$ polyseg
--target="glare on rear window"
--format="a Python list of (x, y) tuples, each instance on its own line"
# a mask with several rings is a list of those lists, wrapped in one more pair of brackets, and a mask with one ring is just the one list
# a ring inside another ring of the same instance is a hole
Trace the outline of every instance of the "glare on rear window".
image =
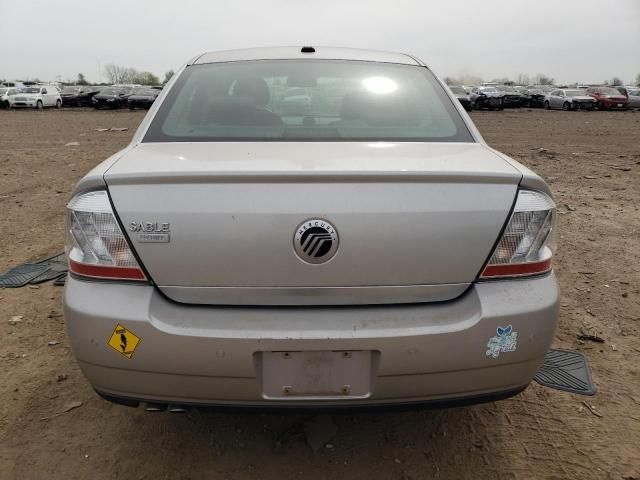
[(219, 63), (189, 66), (181, 75), (161, 106), (144, 138), (144, 142), (209, 141), (376, 141), (436, 141), (473, 142), (472, 137), (451, 100), (429, 70), (423, 67), (384, 63), (351, 61), (299, 60), (281, 60)]

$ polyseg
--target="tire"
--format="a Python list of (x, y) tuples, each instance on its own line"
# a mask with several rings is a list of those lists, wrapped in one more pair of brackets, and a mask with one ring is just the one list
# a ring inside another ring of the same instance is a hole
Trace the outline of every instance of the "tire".
[(568, 111), (571, 110), (571, 107), (569, 103), (568, 102), (564, 102), (562, 108), (564, 111)]
[(598, 110), (603, 110), (602, 102), (598, 101), (597, 103), (596, 101), (595, 108)]
[(38, 100), (36, 104), (36, 107), (34, 107), (38, 110), (42, 110), (44, 108), (43, 105), (42, 101)]
[(550, 105), (548, 101), (545, 101), (543, 107), (546, 110), (550, 110)]
[(62, 101), (58, 99), (56, 102), (55, 108), (58, 109), (60, 109), (62, 106)]

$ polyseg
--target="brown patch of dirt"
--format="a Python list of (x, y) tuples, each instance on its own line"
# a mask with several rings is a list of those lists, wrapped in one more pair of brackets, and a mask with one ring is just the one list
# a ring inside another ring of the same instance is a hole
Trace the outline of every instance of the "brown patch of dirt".
[[(473, 119), (489, 143), (543, 175), (554, 192), (559, 211), (559, 251), (555, 263), (562, 290), (561, 316), (555, 346), (580, 350), (588, 355), (599, 391), (595, 397), (582, 397), (546, 389), (534, 384), (517, 397), (498, 403), (446, 410), (332, 416), (339, 429), (329, 447), (313, 453), (304, 440), (303, 423), (309, 416), (284, 414), (224, 413), (194, 410), (186, 414), (155, 414), (110, 404), (98, 398), (80, 374), (65, 337), (60, 288), (48, 283), (36, 288), (0, 289), (0, 479), (59, 479), (350, 478), (428, 478), (563, 479), (640, 478), (640, 153), (640, 112), (554, 112), (522, 110), (472, 113)], [(127, 144), (144, 114), (140, 112), (76, 110), (33, 112), (0, 111), (0, 270), (62, 250), (65, 205), (75, 182), (92, 167)], [(576, 336), (582, 332), (604, 337), (604, 344), (577, 341)], [(74, 401), (83, 401), (80, 407), (49, 419), (41, 419), (63, 411)], [(96, 132), (107, 127), (129, 127), (127, 132)], [(603, 415), (599, 418), (581, 403), (585, 400)], [(23, 320), (11, 326), (9, 319), (20, 314)]]

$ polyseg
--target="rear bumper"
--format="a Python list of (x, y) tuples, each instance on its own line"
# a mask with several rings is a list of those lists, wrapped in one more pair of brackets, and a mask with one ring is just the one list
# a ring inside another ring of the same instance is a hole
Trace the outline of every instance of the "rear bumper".
[(608, 109), (615, 109), (626, 110), (628, 107), (628, 102), (617, 101), (607, 100), (601, 100), (602, 107)]
[[(151, 286), (126, 285), (82, 281), (69, 277), (65, 291), (65, 318), (70, 341), (82, 371), (94, 388), (105, 396), (161, 403), (254, 407), (361, 406), (400, 405), (436, 402), (478, 402), (495, 395), (508, 396), (525, 387), (536, 373), (553, 338), (557, 319), (559, 294), (555, 277), (553, 273), (534, 279), (487, 282), (474, 285), (460, 298), (444, 303), (363, 307), (281, 308), (186, 306), (169, 301)], [(374, 350), (371, 394), (367, 398), (320, 400), (267, 400), (262, 394), (261, 351), (306, 351), (311, 350)], [(130, 360), (106, 344), (119, 323), (142, 339)], [(496, 328), (509, 326), (517, 333), (517, 348), (513, 351), (503, 351), (495, 358), (487, 354), (489, 340), (496, 336)]]
[(572, 102), (572, 109), (577, 110), (583, 109), (584, 110), (590, 110), (594, 108), (594, 103), (592, 102)]
[(20, 102), (14, 102), (10, 105), (14, 108), (35, 108), (38, 102), (34, 101), (22, 101)]
[(509, 108), (514, 107), (519, 107), (521, 106), (521, 102), (520, 98), (510, 97), (504, 97), (504, 106)]
[(79, 98), (75, 97), (62, 97), (62, 106), (76, 106), (80, 105), (84, 103), (86, 104), (86, 101), (84, 101)]
[(121, 107), (121, 103), (117, 101), (109, 102), (99, 100), (101, 101), (98, 101), (92, 102), (92, 106), (97, 109), (102, 108), (116, 109)]
[[(344, 404), (322, 405), (323, 411), (339, 413), (344, 412), (353, 412), (356, 407), (359, 412), (373, 411), (378, 412), (450, 408), (466, 406), (503, 400), (517, 395), (526, 389), (528, 384), (515, 389), (487, 394), (437, 399), (387, 403), (380, 402), (365, 404), (350, 403)], [(240, 404), (164, 403), (145, 399), (112, 395), (96, 390), (97, 394), (105, 400), (121, 405), (132, 407), (139, 407), (142, 403), (156, 411), (168, 410), (182, 412), (192, 407), (209, 408), (218, 410), (247, 412), (248, 411), (258, 411), (262, 413), (266, 411), (277, 412), (294, 412), (303, 413), (318, 409), (318, 405), (303, 403), (292, 405), (273, 404), (247, 405)]]
[(476, 105), (481, 108), (492, 108), (497, 107), (504, 106), (504, 102), (503, 97), (487, 97), (481, 98), (476, 100)]

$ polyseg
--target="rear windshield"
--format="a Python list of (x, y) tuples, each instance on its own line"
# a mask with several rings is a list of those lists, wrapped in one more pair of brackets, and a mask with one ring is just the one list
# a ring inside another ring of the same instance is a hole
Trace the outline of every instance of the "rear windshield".
[(585, 94), (587, 93), (583, 90), (565, 90), (565, 94), (570, 97), (581, 96), (587, 95)]
[(144, 138), (144, 142), (219, 141), (430, 141), (473, 142), (472, 137), (451, 100), (427, 68), (386, 63), (350, 61), (282, 60), (219, 63), (192, 66), (185, 69), (156, 114)]

